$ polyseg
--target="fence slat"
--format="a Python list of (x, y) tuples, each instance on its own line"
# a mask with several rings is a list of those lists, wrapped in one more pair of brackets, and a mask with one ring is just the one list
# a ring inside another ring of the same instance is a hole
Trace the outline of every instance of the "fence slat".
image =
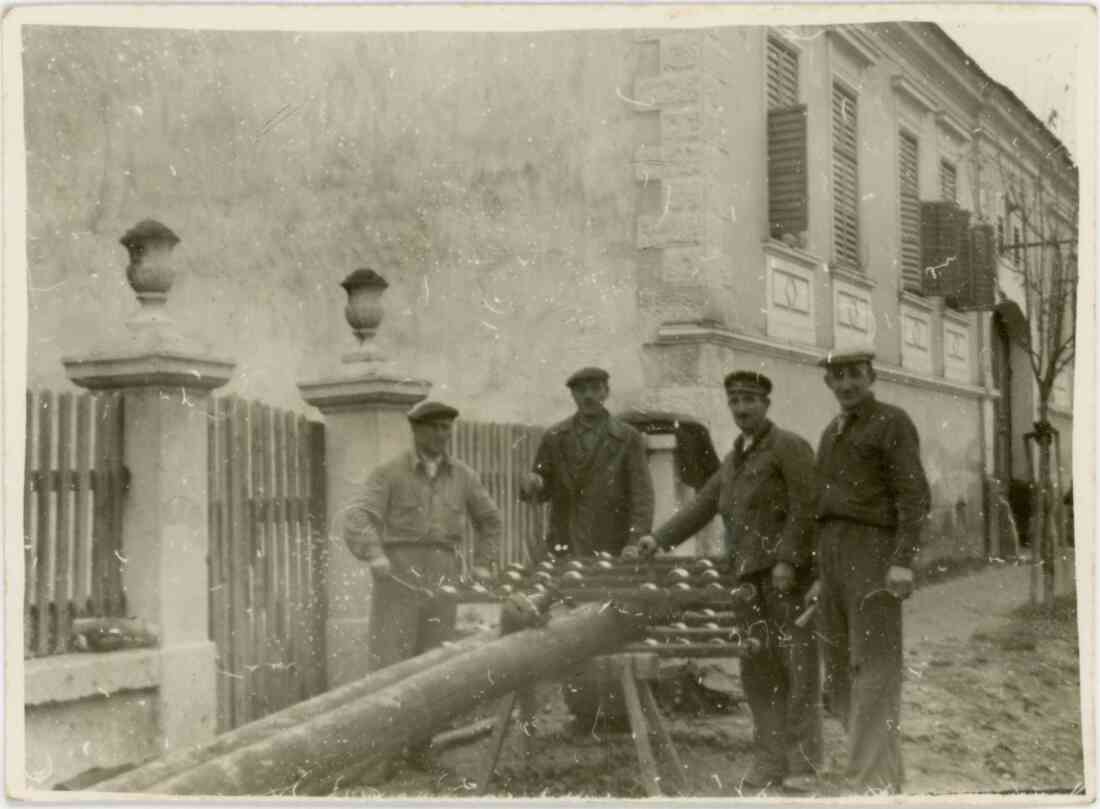
[(251, 547), (250, 566), (253, 645), (251, 651), (252, 678), (250, 720), (264, 715), (267, 701), (267, 679), (265, 650), (267, 625), (266, 616), (266, 597), (265, 538), (266, 526), (263, 497), (263, 444), (262, 431), (263, 416), (260, 405), (254, 402), (248, 402), (250, 442), (249, 464), (251, 530)]
[(250, 581), (251, 537), (249, 531), (246, 471), (249, 439), (245, 406), (237, 397), (228, 401), (229, 453), (228, 487), (230, 518), (230, 534), (228, 538), (232, 548), (231, 593), (233, 618), (231, 630), (232, 636), (232, 670), (234, 698), (233, 723), (234, 728), (250, 721), (250, 696), (252, 673), (249, 669), (251, 642), (250, 604), (249, 595)]
[(73, 394), (65, 393), (59, 397), (58, 418), (57, 466), (59, 482), (57, 494), (57, 538), (53, 593), (53, 601), (56, 623), (56, 652), (61, 653), (68, 652), (71, 632), (72, 618), (73, 539), (74, 477), (75, 466), (73, 432)]
[(94, 404), (91, 394), (85, 393), (77, 398), (76, 431), (76, 494), (74, 506), (74, 551), (73, 555), (74, 581), (72, 598), (76, 615), (87, 614), (91, 592), (91, 559), (93, 494), (92, 489), (92, 440)]
[(53, 440), (52, 417), (54, 412), (53, 393), (46, 391), (40, 394), (38, 405), (38, 445), (37, 466), (40, 474), (37, 495), (37, 534), (36, 538), (37, 554), (36, 579), (36, 650), (39, 655), (50, 654), (50, 631), (51, 574), (53, 559), (53, 538), (51, 528), (51, 487), (49, 483)]
[(208, 424), (208, 475), (210, 540), (209, 555), (211, 576), (209, 582), (211, 590), (210, 598), (211, 638), (216, 648), (217, 671), (216, 679), (217, 733), (223, 733), (232, 727), (232, 701), (230, 612), (230, 593), (226, 546), (226, 495), (225, 474), (227, 466), (225, 444), (226, 435), (224, 402), (210, 397), (207, 404)]
[(328, 536), (324, 424), (310, 422), (308, 438), (309, 463), (305, 467), (305, 482), (310, 504), (308, 556), (309, 560), (310, 612), (313, 617), (310, 636), (312, 643), (312, 661), (311, 694), (319, 693), (327, 688), (326, 661), (327, 647), (325, 638), (327, 611), (327, 605), (323, 597), (326, 585), (325, 577)]
[(272, 607), (269, 620), (273, 670), (271, 676), (276, 694), (274, 709), (281, 709), (288, 704), (288, 682), (286, 664), (287, 637), (285, 619), (287, 589), (285, 581), (285, 559), (286, 522), (285, 459), (286, 447), (285, 420), (272, 409), (268, 410), (271, 426), (269, 452), (271, 459), (268, 470), (271, 477), (270, 495), (273, 499), (269, 537), (271, 549), (271, 592), (269, 597)]
[(32, 392), (27, 390), (26, 401), (24, 516), (23, 535), (25, 572), (24, 581), (24, 654), (28, 657), (35, 657), (37, 646), (35, 634), (37, 625), (36, 619), (37, 561), (36, 525), (37, 517), (35, 482), (38, 429), (37, 396)]
[(299, 422), (293, 413), (288, 412), (284, 414), (287, 447), (287, 467), (286, 492), (289, 499), (288, 510), (286, 571), (287, 591), (286, 605), (287, 609), (286, 620), (288, 675), (288, 685), (291, 701), (296, 702), (304, 697), (303, 690), (301, 651), (302, 647), (301, 606), (300, 602), (301, 496), (299, 484), (300, 446)]

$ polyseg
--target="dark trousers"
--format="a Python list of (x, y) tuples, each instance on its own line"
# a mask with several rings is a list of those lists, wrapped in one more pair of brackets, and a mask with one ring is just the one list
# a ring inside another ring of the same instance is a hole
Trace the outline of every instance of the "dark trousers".
[[(453, 599), (432, 599), (423, 594), (414, 592), (393, 580), (384, 579), (373, 583), (368, 646), (370, 670), (374, 671), (420, 654), (440, 645), (454, 636), (457, 606)], [(459, 573), (459, 564), (454, 552), (439, 546), (418, 547), (411, 544), (387, 547), (386, 551), (391, 563), (393, 574), (409, 584), (435, 587), (441, 579), (453, 579)], [(424, 750), (430, 742), (430, 737), (411, 746), (415, 750)]]
[(901, 792), (904, 776), (899, 729), (903, 658), (901, 601), (885, 589), (885, 579), (895, 541), (891, 531), (837, 520), (819, 524), (817, 550), (822, 583), (821, 627), (825, 661), (826, 683), (832, 708), (842, 720), (848, 735), (848, 775), (857, 789)]
[(759, 775), (778, 778), (788, 774), (808, 774), (818, 769), (822, 762), (822, 717), (818, 646), (812, 622), (805, 628), (795, 627), (794, 620), (804, 611), (803, 598), (810, 582), (802, 575), (793, 591), (785, 594), (773, 589), (769, 572), (746, 578), (756, 586), (759, 594), (750, 619), (749, 635), (759, 638), (764, 644), (757, 654), (741, 658), (742, 685), (753, 716), (754, 728), (754, 767)]

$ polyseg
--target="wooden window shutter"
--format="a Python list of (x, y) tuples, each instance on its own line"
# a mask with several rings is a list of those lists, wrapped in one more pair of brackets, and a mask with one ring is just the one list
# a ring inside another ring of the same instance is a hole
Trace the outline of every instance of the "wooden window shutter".
[(921, 239), (922, 221), (919, 194), (919, 156), (917, 139), (902, 131), (899, 137), (899, 207), (900, 229), (900, 259), (903, 290), (922, 293), (922, 270)]
[(945, 160), (940, 162), (940, 175), (941, 197), (943, 200), (957, 203), (957, 171), (955, 165)]
[(782, 109), (773, 109), (768, 111), (768, 183), (770, 235), (774, 238), (781, 238), (786, 234), (797, 236), (808, 228), (807, 127), (806, 107), (804, 105)]
[(954, 212), (956, 241), (955, 262), (945, 277), (943, 294), (946, 299), (945, 304), (953, 308), (964, 308), (973, 298), (973, 248), (970, 221), (971, 212), (955, 207)]
[(834, 256), (838, 265), (853, 268), (859, 268), (858, 175), (858, 109), (855, 95), (840, 85), (834, 84), (832, 101), (833, 211), (833, 242)]
[(997, 271), (997, 254), (994, 228), (986, 223), (970, 228), (971, 266), (969, 297), (965, 302), (965, 308), (986, 310), (990, 310), (996, 305)]
[(769, 110), (790, 108), (797, 105), (799, 101), (798, 58), (797, 51), (773, 37), (767, 39), (767, 97)]
[(953, 203), (942, 201), (920, 203), (920, 268), (917, 291), (906, 286), (908, 291), (916, 291), (928, 296), (947, 296), (955, 293), (959, 285), (959, 250), (960, 238), (958, 209)]

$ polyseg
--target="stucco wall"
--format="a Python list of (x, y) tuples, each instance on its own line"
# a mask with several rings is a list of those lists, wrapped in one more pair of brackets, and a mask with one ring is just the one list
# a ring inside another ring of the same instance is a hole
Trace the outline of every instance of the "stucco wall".
[(148, 216), (164, 221), (184, 239), (176, 254), (181, 272), (168, 307), (182, 328), (205, 336), (214, 349), (239, 361), (230, 389), (283, 406), (301, 407), (295, 384), (352, 346), (338, 283), (352, 268), (369, 264), (391, 280), (384, 334), (409, 371), (433, 380), (437, 394), (477, 409), (477, 417), (546, 421), (570, 406), (562, 381), (571, 369), (597, 360), (613, 371), (615, 391), (625, 403), (640, 384), (634, 278), (636, 193), (632, 164), (638, 118), (618, 94), (631, 87), (641, 55), (630, 32), (571, 34), (298, 34), (32, 28), (25, 41), (31, 384), (59, 388), (65, 382), (58, 358), (87, 350), (101, 337), (118, 331), (136, 305), (123, 277), (125, 253), (116, 240), (129, 226)]

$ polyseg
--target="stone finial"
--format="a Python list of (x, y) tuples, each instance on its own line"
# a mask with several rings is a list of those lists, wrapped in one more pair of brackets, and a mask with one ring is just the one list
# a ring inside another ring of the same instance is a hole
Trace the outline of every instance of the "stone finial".
[(130, 263), (126, 269), (127, 279), (141, 303), (165, 300), (174, 280), (175, 271), (170, 261), (171, 253), (180, 240), (174, 232), (160, 222), (148, 218), (134, 226), (121, 237), (120, 242), (129, 251)]
[(341, 283), (348, 296), (345, 312), (345, 317), (359, 344), (359, 350), (343, 356), (346, 363), (377, 362), (384, 359), (381, 349), (372, 341), (384, 317), (384, 307), (382, 303), (382, 295), (389, 285), (387, 281), (373, 269), (361, 268), (349, 274)]

